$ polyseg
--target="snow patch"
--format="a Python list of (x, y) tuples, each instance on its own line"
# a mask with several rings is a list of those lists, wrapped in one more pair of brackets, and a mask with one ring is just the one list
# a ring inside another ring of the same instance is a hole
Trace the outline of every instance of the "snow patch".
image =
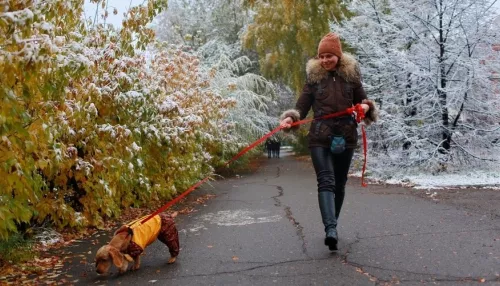
[(206, 227), (202, 224), (195, 224), (193, 227), (189, 228), (189, 231), (192, 232), (197, 232), (201, 230), (202, 229), (206, 229)]
[(36, 235), (35, 236), (35, 240), (39, 242), (45, 247), (50, 246), (59, 242), (63, 241), (63, 238), (61, 234), (52, 229), (43, 229), (43, 231), (42, 231)]
[[(415, 189), (423, 189), (427, 190), (449, 188), (485, 188), (497, 190), (500, 190), (500, 173), (498, 170), (477, 170), (471, 171), (461, 170), (451, 173), (429, 174), (422, 172), (414, 174), (409, 174), (404, 172), (398, 173), (393, 173), (389, 179), (374, 175), (368, 177), (379, 183), (383, 183), (401, 185), (414, 188)], [(361, 177), (361, 172), (358, 171), (351, 174), (352, 176)]]
[(283, 217), (280, 215), (273, 215), (269, 216), (269, 212), (264, 210), (228, 210), (224, 211), (220, 211), (216, 213), (209, 213), (200, 217), (200, 219), (208, 222), (212, 224), (216, 224), (220, 226), (241, 226), (258, 223), (266, 223), (277, 222)]

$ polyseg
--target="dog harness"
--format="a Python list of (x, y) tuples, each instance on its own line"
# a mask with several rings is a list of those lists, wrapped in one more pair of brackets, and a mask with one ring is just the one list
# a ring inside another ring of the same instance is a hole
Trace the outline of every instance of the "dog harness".
[(155, 241), (159, 234), (161, 229), (161, 219), (159, 215), (156, 215), (147, 221), (143, 223), (140, 222), (148, 216), (142, 217), (126, 225), (132, 230), (133, 234), (132, 237), (132, 241), (143, 249), (143, 250), (149, 245)]

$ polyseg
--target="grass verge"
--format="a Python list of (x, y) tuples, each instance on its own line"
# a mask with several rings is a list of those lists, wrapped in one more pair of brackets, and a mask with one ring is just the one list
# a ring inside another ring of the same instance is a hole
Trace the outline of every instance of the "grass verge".
[(4, 241), (0, 241), (0, 267), (7, 264), (19, 264), (27, 261), (32, 259), (35, 255), (33, 252), (33, 241), (29, 239), (24, 238), (22, 234), (16, 234), (11, 236), (8, 240)]

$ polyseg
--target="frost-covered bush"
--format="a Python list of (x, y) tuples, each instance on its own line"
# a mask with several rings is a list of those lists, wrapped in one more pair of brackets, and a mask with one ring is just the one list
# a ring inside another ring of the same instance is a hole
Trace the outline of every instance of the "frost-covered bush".
[(4, 239), (17, 230), (16, 222), (51, 221), (58, 227), (75, 227), (101, 224), (103, 218), (117, 215), (123, 207), (145, 204), (156, 199), (167, 199), (186, 188), (202, 176), (209, 174), (220, 161), (218, 156), (226, 150), (235, 150), (243, 143), (235, 130), (235, 125), (228, 117), (230, 109), (237, 105), (234, 97), (220, 94), (222, 87), (212, 88), (212, 80), (217, 74), (206, 74), (199, 67), (199, 59), (176, 48), (158, 46), (154, 51), (141, 52), (154, 38), (152, 30), (143, 28), (162, 7), (162, 1), (147, 1), (144, 5), (130, 9), (120, 31), (83, 22), (80, 17), (83, 5), (81, 1), (15, 1), (0, 8), (0, 178), (0, 238)]
[(247, 71), (252, 67), (252, 62), (246, 57), (241, 57), (231, 60), (226, 55), (221, 55), (218, 63), (210, 68), (207, 73), (211, 75), (209, 81), (212, 90), (225, 98), (233, 100), (236, 104), (235, 108), (230, 110), (227, 118), (228, 122), (234, 122), (239, 137), (241, 142), (245, 143), (256, 139), (269, 131), (269, 127), (277, 125), (276, 118), (268, 116), (269, 105), (274, 101), (274, 85), (263, 77)]

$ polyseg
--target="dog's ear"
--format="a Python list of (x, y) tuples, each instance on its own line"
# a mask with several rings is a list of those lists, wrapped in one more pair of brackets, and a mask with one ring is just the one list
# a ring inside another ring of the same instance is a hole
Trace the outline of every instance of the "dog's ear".
[(132, 235), (129, 228), (125, 226), (126, 227), (122, 227), (115, 232), (115, 234), (109, 243), (109, 245), (119, 250), (120, 251), (124, 251), (127, 249), (132, 238)]
[(114, 235), (116, 235), (123, 232), (129, 233), (129, 227), (125, 225), (122, 226), (114, 232)]
[(170, 214), (171, 218), (175, 218), (178, 214), (178, 212), (176, 211)]
[(119, 250), (114, 247), (110, 246), (107, 247), (109, 247), (108, 249), (109, 255), (110, 255), (115, 266), (121, 269), (124, 265), (124, 259), (123, 254), (119, 252)]

